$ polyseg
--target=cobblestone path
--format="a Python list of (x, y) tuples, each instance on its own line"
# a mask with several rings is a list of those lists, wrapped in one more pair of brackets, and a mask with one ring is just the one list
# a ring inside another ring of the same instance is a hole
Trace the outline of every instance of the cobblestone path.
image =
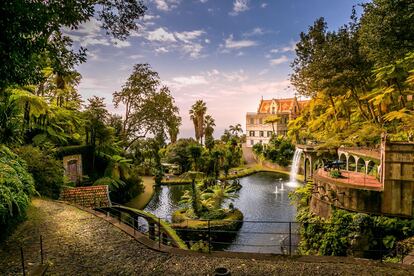
[(43, 235), (45, 256), (50, 265), (47, 275), (212, 275), (215, 267), (224, 266), (231, 269), (232, 275), (402, 275), (414, 275), (413, 267), (397, 265), (387, 265), (371, 261), (344, 259), (340, 262), (336, 261), (328, 262), (327, 258), (305, 257), (294, 259), (278, 258), (274, 260), (261, 260), (234, 258), (223, 258), (204, 256), (193, 256), (171, 255), (150, 250), (137, 242), (129, 236), (108, 223), (88, 213), (71, 206), (47, 200), (34, 199), (33, 204), (28, 213), (28, 220), (20, 225), (14, 234), (4, 243), (0, 247), (0, 275), (21, 275), (20, 245), (23, 245), (27, 268), (31, 268), (40, 261), (39, 246), (39, 236)]

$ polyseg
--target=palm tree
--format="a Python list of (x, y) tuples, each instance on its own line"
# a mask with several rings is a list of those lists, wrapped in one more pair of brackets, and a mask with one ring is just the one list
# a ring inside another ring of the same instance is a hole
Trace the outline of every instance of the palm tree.
[(236, 124), (235, 126), (231, 125), (229, 127), (229, 131), (234, 135), (235, 135), (237, 138), (239, 133), (243, 133), (243, 131), (241, 125), (242, 124)]
[(203, 100), (199, 100), (194, 104), (193, 104), (189, 112), (190, 116), (190, 118), (193, 122), (195, 130), (195, 134), (196, 140), (202, 144), (203, 140), (204, 132), (204, 117), (207, 110), (206, 104)]
[(206, 115), (205, 118), (204, 122), (205, 124), (204, 132), (206, 137), (208, 136), (212, 136), (212, 135), (214, 131), (215, 122), (214, 118), (210, 115)]
[(280, 117), (276, 115), (272, 116), (270, 116), (265, 119), (264, 123), (267, 124), (271, 124), (272, 126), (273, 133), (275, 133), (275, 129), (274, 124), (278, 122), (280, 119)]
[(223, 203), (226, 199), (232, 199), (237, 197), (237, 194), (235, 194), (234, 186), (228, 185), (217, 184), (215, 185), (210, 187), (201, 193), (200, 198), (203, 202), (206, 202), (209, 208), (213, 210), (217, 210), (221, 208)]
[(104, 173), (104, 177), (101, 178), (95, 181), (94, 185), (108, 185), (111, 190), (115, 190), (121, 187), (126, 185), (125, 180), (130, 179), (131, 164), (132, 160), (118, 155), (109, 155), (102, 152), (97, 153), (102, 157), (109, 161)]

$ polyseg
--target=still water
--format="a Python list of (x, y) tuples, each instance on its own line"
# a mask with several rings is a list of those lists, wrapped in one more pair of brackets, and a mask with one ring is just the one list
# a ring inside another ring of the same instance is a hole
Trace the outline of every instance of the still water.
[[(235, 207), (242, 211), (244, 215), (244, 222), (237, 234), (224, 249), (229, 251), (248, 252), (277, 253), (281, 253), (281, 246), (282, 240), (286, 238), (289, 232), (289, 222), (295, 221), (296, 209), (291, 203), (288, 197), (289, 192), (295, 189), (298, 184), (289, 182), (289, 177), (283, 174), (263, 172), (248, 176), (240, 179), (241, 189), (238, 193), (240, 196), (232, 201)], [(154, 196), (145, 209), (159, 217), (170, 220), (171, 214), (176, 210), (180, 208), (179, 201), (185, 190), (190, 189), (190, 185), (178, 185), (174, 186), (163, 186), (156, 189)]]

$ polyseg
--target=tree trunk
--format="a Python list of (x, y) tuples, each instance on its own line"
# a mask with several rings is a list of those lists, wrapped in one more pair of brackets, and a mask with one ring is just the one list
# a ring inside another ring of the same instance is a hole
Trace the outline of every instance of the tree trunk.
[(363, 109), (362, 104), (358, 96), (353, 89), (350, 89), (352, 96), (356, 102), (361, 113), (366, 120), (369, 121), (369, 117), (368, 116)]
[(333, 108), (334, 112), (335, 120), (337, 120), (337, 112), (334, 100), (332, 95), (329, 93), (328, 96), (329, 94), (329, 99)]

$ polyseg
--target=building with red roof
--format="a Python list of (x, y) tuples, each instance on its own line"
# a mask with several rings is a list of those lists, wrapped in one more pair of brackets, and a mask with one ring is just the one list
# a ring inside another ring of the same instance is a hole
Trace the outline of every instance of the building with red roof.
[[(276, 135), (287, 135), (289, 121), (298, 117), (309, 102), (308, 100), (299, 100), (295, 97), (292, 98), (278, 99), (273, 99), (267, 100), (261, 99), (257, 112), (248, 112), (246, 115), (246, 145), (250, 147), (258, 143), (267, 144), (269, 141), (273, 133)], [(276, 118), (277, 120), (273, 124), (264, 122), (270, 118)]]

